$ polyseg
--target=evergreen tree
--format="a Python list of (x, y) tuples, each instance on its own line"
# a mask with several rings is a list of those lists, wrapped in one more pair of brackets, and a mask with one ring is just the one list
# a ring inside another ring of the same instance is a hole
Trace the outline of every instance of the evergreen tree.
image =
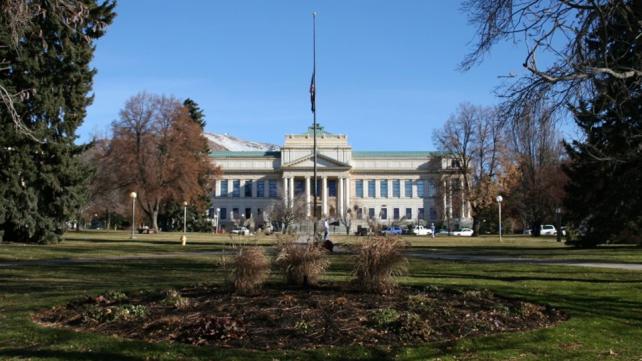
[(200, 125), (201, 129), (205, 129), (204, 128), (206, 124), (204, 113), (203, 111), (195, 101), (190, 98), (188, 98), (183, 102), (183, 106), (186, 107), (193, 121)]
[[(584, 134), (584, 139), (566, 145), (571, 161), (566, 170), (569, 177), (567, 207), (570, 212), (570, 218), (578, 229), (578, 245), (590, 246), (611, 241), (639, 239), (642, 229), (642, 82), (641, 76), (623, 78), (607, 75), (593, 80), (594, 96), (588, 101), (582, 102), (573, 109), (576, 123)], [(642, 26), (637, 19), (642, 19), (642, 1), (629, 1), (626, 10), (612, 12), (605, 16), (599, 26), (594, 29), (588, 40), (594, 62), (603, 67), (616, 65), (621, 69), (642, 69), (642, 38), (639, 34)]]
[(21, 94), (12, 104), (23, 128), (19, 127), (10, 113), (3, 108), (0, 112), (0, 229), (4, 241), (47, 242), (60, 240), (67, 221), (77, 214), (79, 205), (82, 200), (86, 173), (79, 160), (80, 147), (74, 144), (77, 129), (85, 117), (85, 108), (93, 101), (89, 93), (95, 71), (89, 66), (94, 50), (93, 41), (103, 35), (105, 27), (113, 20), (115, 3), (109, 0), (99, 4), (92, 0), (81, 0), (63, 4), (54, 0), (32, 0), (23, 5), (28, 9), (38, 9), (23, 22), (19, 32), (5, 24), (17, 24), (11, 19), (12, 13), (0, 12), (0, 75), (0, 85), (10, 94)]

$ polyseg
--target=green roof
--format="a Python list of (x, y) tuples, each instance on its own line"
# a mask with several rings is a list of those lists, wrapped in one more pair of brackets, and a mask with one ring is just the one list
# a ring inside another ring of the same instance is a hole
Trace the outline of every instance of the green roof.
[(215, 158), (260, 158), (264, 157), (275, 158), (280, 158), (280, 151), (211, 151), (209, 154), (210, 157)]
[(412, 158), (423, 157), (429, 157), (442, 156), (443, 154), (442, 152), (432, 151), (352, 151), (352, 157), (357, 159), (362, 158), (376, 158), (380, 157), (385, 158), (401, 158), (408, 157)]

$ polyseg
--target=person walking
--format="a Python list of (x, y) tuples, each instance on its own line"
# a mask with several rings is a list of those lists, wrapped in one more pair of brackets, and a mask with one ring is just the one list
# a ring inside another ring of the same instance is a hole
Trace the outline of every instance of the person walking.
[(431, 234), (432, 238), (435, 238), (435, 227), (434, 223), (431, 223)]

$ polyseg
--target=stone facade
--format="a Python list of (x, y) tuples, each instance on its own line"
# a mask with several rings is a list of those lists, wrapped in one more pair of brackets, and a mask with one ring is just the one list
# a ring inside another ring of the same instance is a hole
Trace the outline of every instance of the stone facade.
[[(385, 224), (405, 220), (410, 222), (439, 223), (464, 226), (471, 223), (470, 208), (461, 193), (461, 179), (451, 166), (451, 159), (437, 152), (369, 151), (353, 151), (346, 135), (329, 133), (320, 126), (317, 131), (317, 205), (317, 214), (333, 218), (340, 218), (350, 210), (352, 219), (357, 222), (371, 218)], [(307, 215), (312, 215), (314, 181), (313, 176), (313, 137), (311, 127), (305, 134), (286, 135), (281, 151), (267, 152), (255, 152), (215, 151), (210, 153), (211, 158), (223, 171), (222, 177), (216, 181), (213, 207), (220, 210), (220, 220), (223, 225), (234, 219), (243, 220), (252, 219), (259, 226), (265, 218), (265, 213), (276, 201), (291, 202), (296, 196), (305, 199)]]

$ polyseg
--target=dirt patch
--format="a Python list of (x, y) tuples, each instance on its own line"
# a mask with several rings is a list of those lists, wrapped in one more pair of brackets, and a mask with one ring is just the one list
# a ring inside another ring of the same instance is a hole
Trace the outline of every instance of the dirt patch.
[(408, 345), (429, 342), (451, 341), (459, 338), (548, 327), (567, 318), (564, 314), (550, 307), (499, 297), (486, 290), (463, 290), (434, 288), (401, 288), (391, 295), (364, 294), (342, 285), (324, 284), (311, 290), (285, 289), (281, 286), (268, 286), (255, 295), (237, 295), (222, 287), (204, 286), (157, 292), (124, 293), (112, 291), (96, 297), (84, 297), (42, 312), (34, 316), (34, 321), (48, 326), (64, 327), (156, 342), (161, 341), (180, 342), (197, 345), (258, 349), (303, 349), (330, 346), (361, 345)]

